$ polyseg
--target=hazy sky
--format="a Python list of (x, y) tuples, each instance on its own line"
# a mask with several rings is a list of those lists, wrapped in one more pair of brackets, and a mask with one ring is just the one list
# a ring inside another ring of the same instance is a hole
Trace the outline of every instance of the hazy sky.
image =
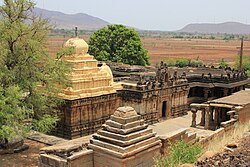
[(190, 23), (217, 23), (229, 21), (235, 21), (250, 24), (250, 0), (122, 0), (58, 0), (35, 0), (37, 7), (64, 12), (65, 13), (73, 14), (78, 13), (84, 13), (101, 18), (111, 23), (119, 23), (142, 29), (159, 30), (176, 30), (181, 28)]

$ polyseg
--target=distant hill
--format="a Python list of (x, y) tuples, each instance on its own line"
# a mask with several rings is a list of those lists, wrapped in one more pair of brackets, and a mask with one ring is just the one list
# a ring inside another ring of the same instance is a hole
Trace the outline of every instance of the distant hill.
[(250, 34), (250, 25), (240, 23), (236, 22), (227, 22), (223, 23), (216, 24), (208, 23), (202, 23), (190, 24), (186, 26), (180, 30), (177, 31), (179, 32), (198, 33), (220, 33), (237, 34)]
[(36, 14), (41, 15), (45, 18), (49, 20), (50, 24), (54, 25), (56, 28), (71, 29), (77, 26), (79, 29), (88, 30), (94, 30), (99, 29), (108, 25), (109, 23), (106, 21), (96, 17), (91, 16), (87, 14), (82, 13), (74, 14), (66, 14), (61, 12), (55, 11), (51, 11), (39, 8), (35, 8), (34, 11)]

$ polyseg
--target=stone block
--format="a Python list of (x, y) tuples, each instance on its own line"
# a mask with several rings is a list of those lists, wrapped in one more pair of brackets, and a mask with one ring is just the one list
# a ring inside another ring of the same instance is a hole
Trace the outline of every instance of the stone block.
[(111, 132), (122, 134), (126, 134), (138, 131), (144, 129), (145, 129), (149, 126), (147, 124), (143, 124), (145, 125), (138, 126), (128, 129), (120, 129), (112, 127), (107, 125), (103, 125), (103, 129)]
[(143, 120), (137, 120), (139, 121), (130, 122), (132, 123), (127, 123), (122, 125), (122, 129), (127, 129), (142, 125), (146, 124), (145, 123), (145, 121)]
[(118, 129), (122, 129), (122, 124), (116, 122), (111, 120), (108, 120), (104, 123), (107, 125), (111, 127), (118, 128)]
[(131, 134), (122, 135), (115, 133), (102, 130), (99, 130), (98, 133), (99, 134), (106, 137), (113, 138), (118, 140), (125, 141), (131, 140), (138, 137), (146, 135), (150, 133), (152, 133), (152, 129), (148, 128), (143, 130), (136, 132), (138, 131), (134, 132), (130, 133)]
[(137, 113), (134, 109), (134, 108), (127, 106), (123, 106), (125, 107), (121, 107), (117, 108), (117, 109), (114, 113), (113, 115), (119, 117), (123, 118), (127, 118), (135, 116), (137, 116)]
[(125, 124), (133, 122), (141, 119), (141, 116), (139, 115), (134, 116), (127, 118), (123, 118), (112, 115), (111, 115), (110, 119), (113, 121), (117, 122), (121, 124)]
[(93, 150), (85, 149), (84, 150), (74, 153), (69, 157), (65, 158), (69, 161), (74, 161), (76, 159), (81, 158), (82, 161), (92, 161), (93, 159)]

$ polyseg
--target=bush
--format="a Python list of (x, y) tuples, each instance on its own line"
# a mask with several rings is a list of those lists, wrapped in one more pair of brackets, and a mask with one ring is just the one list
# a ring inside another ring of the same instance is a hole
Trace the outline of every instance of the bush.
[(204, 63), (200, 60), (191, 60), (190, 65), (192, 67), (201, 67), (203, 64)]
[(161, 157), (163, 158), (156, 159), (155, 164), (156, 167), (175, 167), (180, 165), (184, 163), (194, 163), (202, 152), (202, 149), (200, 145), (199, 144), (191, 145), (181, 140), (180, 140), (170, 146), (170, 149), (169, 156)]
[(246, 73), (249, 78), (250, 76), (250, 70), (247, 70)]
[[(243, 67), (244, 72), (245, 71), (250, 70), (250, 62), (249, 57), (245, 56), (244, 55), (242, 59)], [(238, 56), (240, 55), (236, 56), (234, 65), (235, 67), (235, 68), (239, 69), (240, 67), (240, 56)]]
[(169, 67), (174, 66), (183, 68), (182, 67), (192, 66), (190, 67), (200, 67), (204, 64), (203, 63), (198, 57), (196, 60), (192, 60), (185, 58), (181, 58), (175, 59), (171, 58), (169, 59), (165, 59), (164, 62), (167, 63), (167, 64)]
[(227, 68), (229, 65), (228, 64), (224, 59), (223, 57), (219, 63), (219, 66), (223, 68)]
[(189, 66), (190, 62), (190, 60), (185, 58), (178, 58), (180, 59), (176, 59), (176, 66), (179, 67), (185, 67)]
[(176, 60), (172, 58), (171, 58), (164, 60), (165, 64), (166, 62), (169, 67), (177, 65), (176, 64)]

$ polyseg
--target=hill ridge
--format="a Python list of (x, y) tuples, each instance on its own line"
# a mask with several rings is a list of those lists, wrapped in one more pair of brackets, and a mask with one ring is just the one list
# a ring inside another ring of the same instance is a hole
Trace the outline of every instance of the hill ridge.
[(234, 22), (230, 21), (232, 22), (214, 23), (192, 23), (187, 25), (183, 28), (177, 31), (178, 32), (196, 33), (220, 33), (237, 34), (250, 34), (250, 25), (241, 23), (239, 22)]
[(110, 24), (110, 23), (104, 20), (94, 16), (84, 13), (68, 14), (58, 11), (53, 11), (36, 7), (34, 10), (34, 12), (38, 15), (40, 15), (46, 19), (48, 19), (50, 24), (55, 25), (56, 28), (69, 29), (73, 29), (71, 28), (78, 27), (79, 29), (88, 30), (94, 30), (102, 28)]

